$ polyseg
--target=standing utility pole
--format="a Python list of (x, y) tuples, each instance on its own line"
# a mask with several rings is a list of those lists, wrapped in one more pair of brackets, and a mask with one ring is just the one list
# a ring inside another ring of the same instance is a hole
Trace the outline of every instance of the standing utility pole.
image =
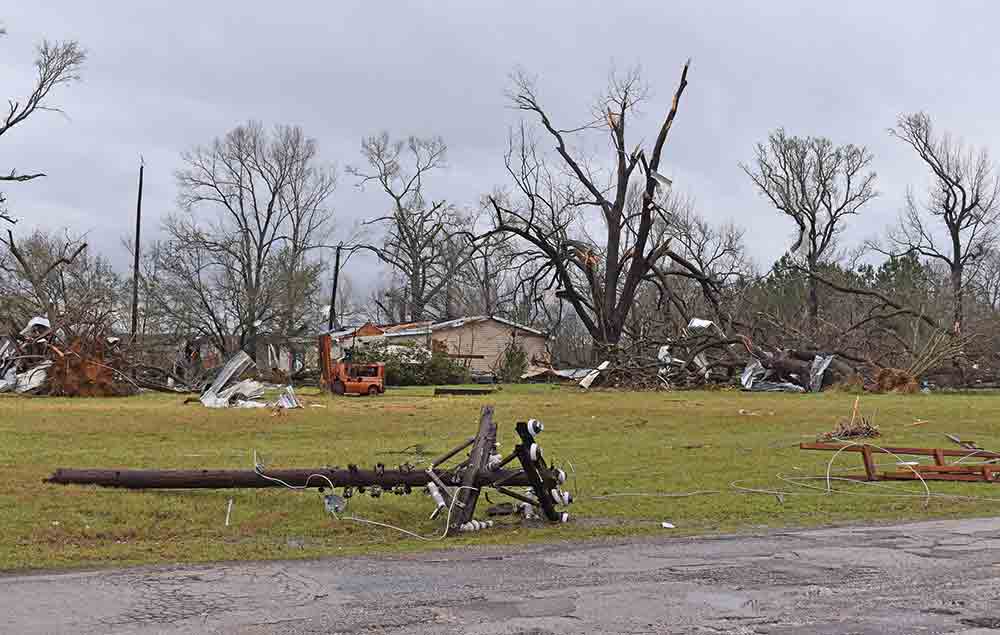
[(331, 299), (329, 309), (328, 326), (328, 330), (333, 331), (334, 327), (337, 326), (336, 311), (336, 306), (337, 292), (340, 264), (342, 244), (339, 244), (336, 249), (335, 264), (332, 285)]
[(141, 212), (143, 181), (144, 162), (140, 157), (140, 165), (136, 217), (134, 252), (132, 301), (131, 316), (131, 338), (134, 342), (137, 333), (138, 319), (138, 293), (140, 249)]

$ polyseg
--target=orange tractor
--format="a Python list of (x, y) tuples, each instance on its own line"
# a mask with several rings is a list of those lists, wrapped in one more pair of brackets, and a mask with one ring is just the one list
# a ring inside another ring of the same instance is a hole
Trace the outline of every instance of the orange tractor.
[(333, 346), (329, 335), (322, 335), (319, 340), (319, 358), (321, 369), (321, 385), (335, 394), (342, 395), (347, 393), (374, 396), (384, 393), (384, 364), (379, 362), (352, 363), (343, 361), (342, 355), (334, 359), (332, 353)]

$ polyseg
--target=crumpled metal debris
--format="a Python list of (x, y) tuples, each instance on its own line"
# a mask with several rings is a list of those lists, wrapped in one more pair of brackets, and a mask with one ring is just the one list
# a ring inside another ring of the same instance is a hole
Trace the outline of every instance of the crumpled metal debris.
[(610, 361), (604, 361), (593, 370), (586, 375), (579, 383), (579, 386), (588, 390), (592, 383), (596, 380), (600, 373), (608, 368), (610, 364)]
[(274, 406), (279, 408), (290, 409), (303, 408), (301, 402), (299, 402), (292, 386), (288, 385), (275, 403)]
[(765, 368), (759, 360), (755, 359), (748, 363), (741, 375), (741, 384), (744, 390), (756, 392), (789, 392), (794, 393), (821, 392), (824, 375), (836, 356), (832, 355), (815, 355), (810, 367), (808, 389), (796, 383), (784, 381), (768, 381), (773, 371)]
[(52, 366), (52, 361), (46, 360), (18, 374), (13, 366), (9, 367), (0, 382), (0, 393), (7, 392), (15, 392), (21, 394), (29, 393), (42, 387), (46, 380), (48, 375), (48, 368)]
[(211, 385), (201, 395), (200, 400), (206, 407), (217, 408), (225, 408), (230, 406), (230, 398), (235, 395), (235, 391), (230, 391), (223, 397), (222, 392), (227, 385), (235, 378), (239, 377), (242, 373), (254, 365), (254, 361), (246, 352), (241, 350), (231, 357), (219, 372)]
[(755, 359), (747, 365), (741, 375), (741, 384), (744, 390), (756, 392), (783, 392), (802, 393), (806, 392), (805, 388), (796, 384), (789, 382), (782, 382), (768, 381), (767, 378), (772, 374), (770, 370), (765, 368), (759, 360)]
[(833, 360), (835, 356), (831, 354), (829, 355), (816, 355), (812, 362), (810, 370), (810, 392), (820, 392), (822, 388), (823, 377)]
[(272, 403), (261, 400), (265, 392), (265, 386), (261, 382), (251, 379), (235, 380), (256, 364), (246, 352), (241, 350), (231, 357), (219, 372), (213, 382), (199, 398), (202, 404), (210, 408), (265, 408), (270, 407), (286, 409), (302, 408), (291, 385), (287, 386), (277, 400)]

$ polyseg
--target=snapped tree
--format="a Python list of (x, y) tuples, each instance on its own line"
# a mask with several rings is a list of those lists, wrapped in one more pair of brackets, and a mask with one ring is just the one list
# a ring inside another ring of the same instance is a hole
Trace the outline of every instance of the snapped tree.
[[(662, 205), (671, 183), (659, 173), (665, 145), (687, 84), (689, 62), (684, 65), (669, 109), (661, 123), (648, 156), (640, 144), (629, 149), (626, 131), (631, 118), (648, 93), (637, 70), (613, 77), (595, 107), (589, 123), (567, 129), (554, 122), (543, 105), (534, 81), (522, 72), (515, 75), (509, 95), (515, 107), (537, 119), (544, 133), (555, 145), (558, 167), (550, 165), (525, 125), (511, 135), (505, 163), (514, 184), (513, 192), (497, 192), (487, 199), (496, 216), (495, 227), (479, 238), (498, 233), (511, 234), (528, 246), (525, 255), (536, 267), (531, 279), (539, 291), (556, 288), (556, 296), (570, 304), (597, 346), (618, 347), (640, 286), (664, 258), (676, 263), (697, 276), (703, 275), (695, 265), (673, 250), (666, 233), (653, 231), (657, 223), (670, 224), (669, 212)], [(609, 146), (610, 174), (605, 174), (570, 143), (574, 136), (601, 131)], [(600, 215), (602, 236), (591, 239), (586, 209), (597, 209)], [(636, 209), (628, 209), (631, 188), (638, 190)]]

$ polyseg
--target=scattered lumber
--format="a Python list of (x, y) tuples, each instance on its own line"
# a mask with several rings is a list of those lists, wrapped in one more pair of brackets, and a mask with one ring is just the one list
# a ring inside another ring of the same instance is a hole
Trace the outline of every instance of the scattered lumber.
[[(985, 461), (1000, 460), (1000, 453), (974, 449), (955, 449), (875, 446), (867, 444), (801, 443), (799, 449), (857, 453), (861, 453), (865, 474), (848, 476), (847, 478), (869, 481), (890, 480), (929, 480), (998, 482), (997, 474), (1000, 474), (1000, 464), (986, 463), (945, 463), (945, 457), (959, 457), (963, 459), (979, 459)], [(875, 454), (887, 454), (897, 456), (926, 456), (933, 457), (935, 465), (904, 465), (895, 470), (879, 472), (873, 458)]]

